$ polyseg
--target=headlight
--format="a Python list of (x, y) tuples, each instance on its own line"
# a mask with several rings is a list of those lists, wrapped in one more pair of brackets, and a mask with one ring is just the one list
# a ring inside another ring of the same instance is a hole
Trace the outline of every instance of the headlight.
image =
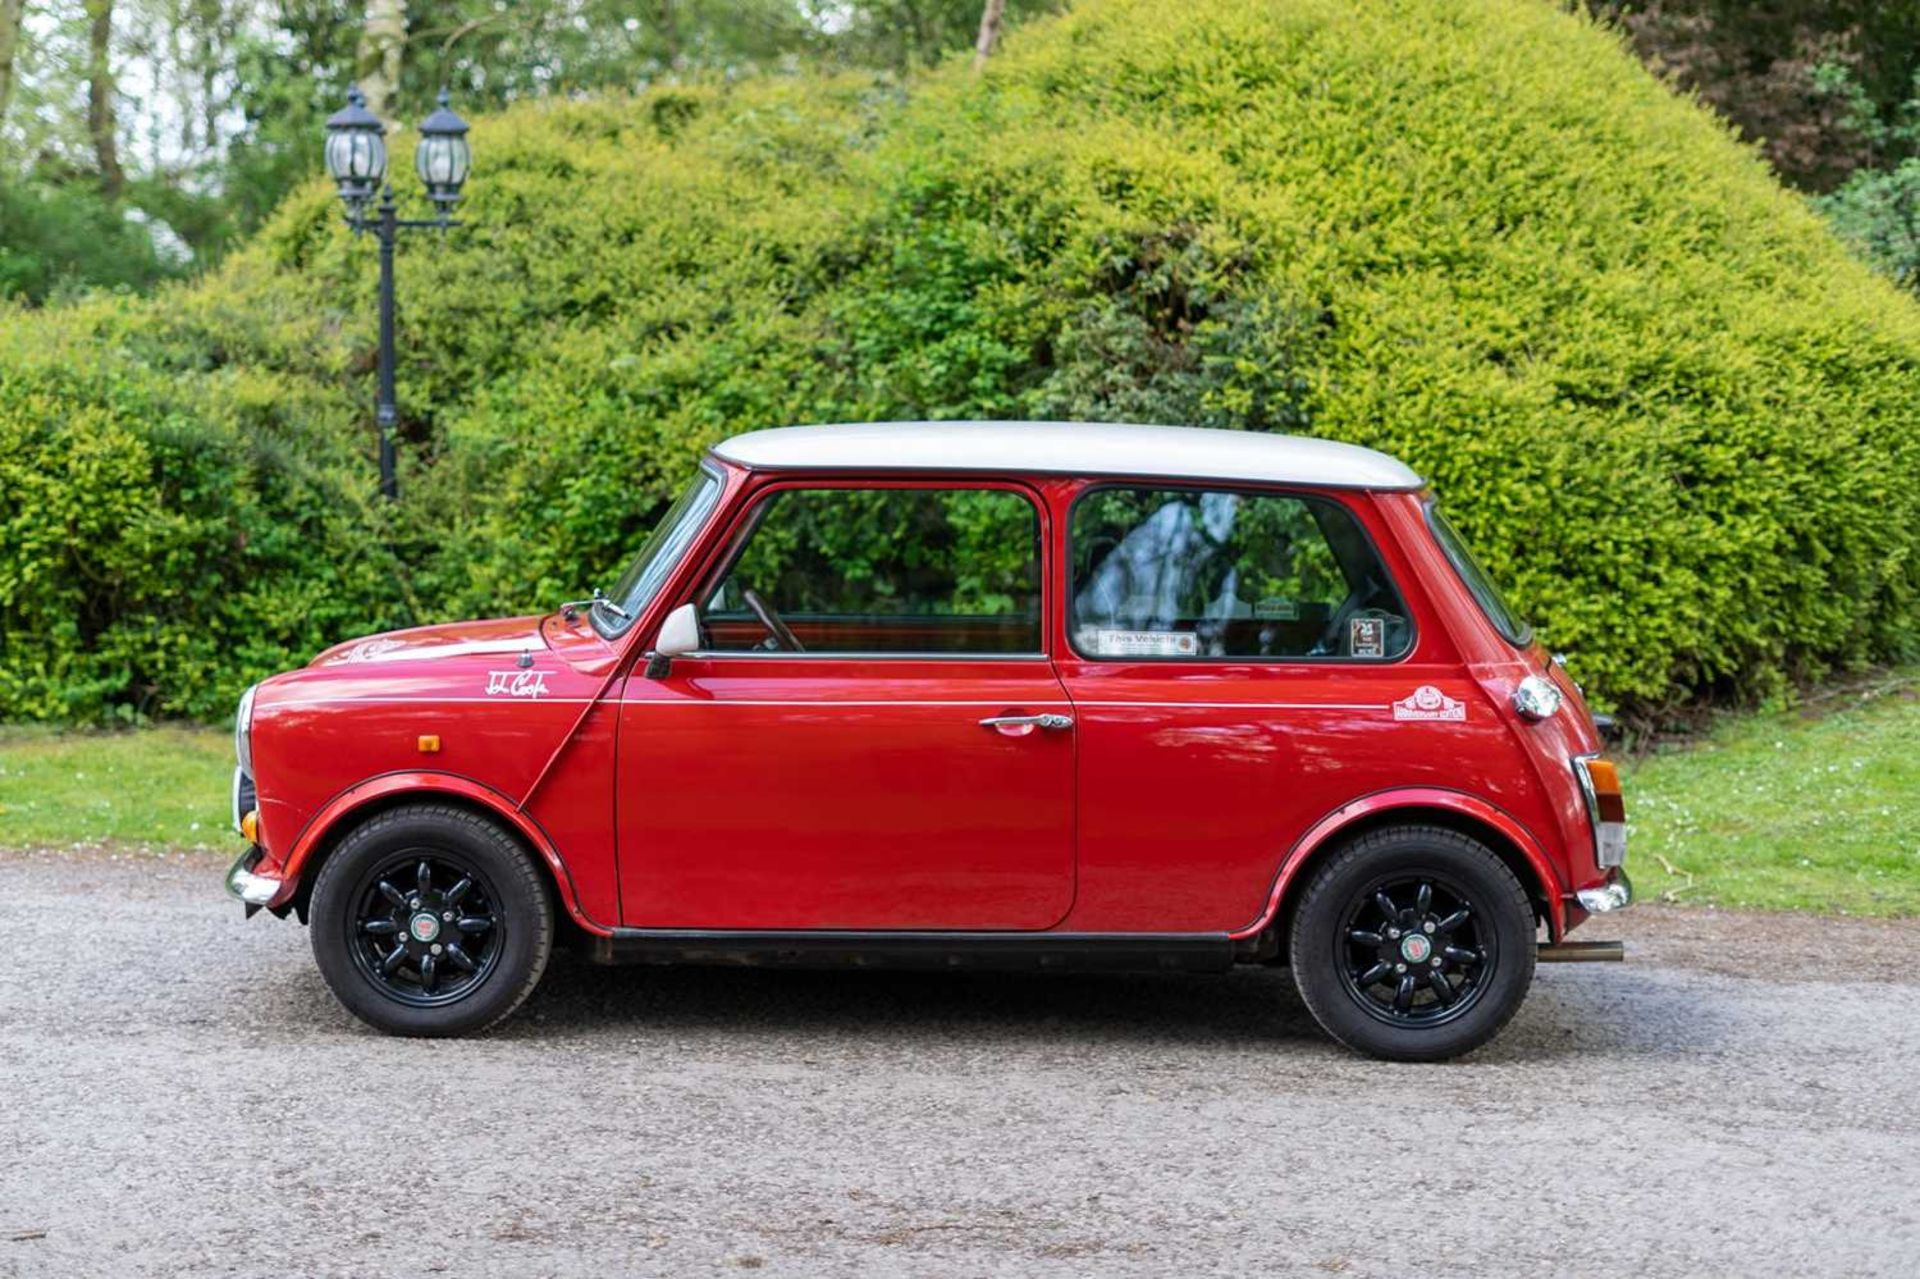
[(234, 734), (235, 753), (241, 771), (251, 777), (253, 771), (253, 763), (251, 755), (251, 719), (257, 684), (248, 688), (243, 694), (237, 707)]

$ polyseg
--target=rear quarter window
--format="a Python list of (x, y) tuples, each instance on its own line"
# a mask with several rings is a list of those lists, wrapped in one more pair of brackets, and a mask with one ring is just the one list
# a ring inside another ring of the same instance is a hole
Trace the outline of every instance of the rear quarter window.
[(1437, 542), (1463, 583), (1494, 627), (1512, 644), (1524, 647), (1532, 641), (1532, 627), (1510, 606), (1493, 581), (1472, 554), (1465, 541), (1436, 505), (1429, 504), (1427, 508), (1428, 521)]

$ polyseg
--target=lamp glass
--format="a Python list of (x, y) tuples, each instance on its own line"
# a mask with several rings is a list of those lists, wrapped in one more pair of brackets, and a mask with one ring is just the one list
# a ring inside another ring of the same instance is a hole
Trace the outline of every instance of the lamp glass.
[(435, 194), (457, 195), (469, 172), (471, 157), (470, 147), (464, 136), (456, 134), (427, 133), (423, 132), (415, 151), (416, 169), (423, 183)]
[(325, 158), (328, 171), (337, 183), (371, 186), (377, 185), (385, 173), (387, 151), (379, 130), (349, 127), (331, 131), (326, 143)]

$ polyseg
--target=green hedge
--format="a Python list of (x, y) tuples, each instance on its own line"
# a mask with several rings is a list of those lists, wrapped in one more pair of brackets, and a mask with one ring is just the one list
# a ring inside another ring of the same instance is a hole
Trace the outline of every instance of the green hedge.
[(401, 250), (403, 503), (388, 512), (371, 496), (372, 245), (342, 231), (328, 191), (307, 189), (216, 276), (141, 303), (107, 300), (0, 320), (0, 717), (87, 719), (134, 712), (220, 716), (247, 679), (305, 658), (327, 641), (409, 621), (542, 607), (609, 580), (705, 445), (744, 428), (817, 420), (972, 416), (1142, 419), (1321, 434), (1391, 449), (1430, 477), (1490, 566), (1603, 702), (1646, 711), (1693, 698), (1763, 698), (1790, 679), (1915, 651), (1920, 427), (1920, 312), (1858, 264), (1707, 114), (1652, 81), (1612, 35), (1543, 2), (1350, 4), (1341, 0), (1084, 0), (1070, 16), (1022, 28), (980, 78), (958, 63), (910, 85), (856, 77), (669, 89), (636, 98), (528, 105), (479, 124), (467, 227), (439, 243), (417, 236)]

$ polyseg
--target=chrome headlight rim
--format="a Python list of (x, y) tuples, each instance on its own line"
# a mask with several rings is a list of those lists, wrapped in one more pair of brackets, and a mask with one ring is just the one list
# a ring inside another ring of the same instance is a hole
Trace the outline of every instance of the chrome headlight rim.
[(240, 771), (249, 777), (253, 776), (253, 763), (251, 753), (251, 722), (256, 692), (259, 687), (257, 683), (248, 687), (241, 696), (236, 711), (234, 731), (234, 744), (236, 759)]

